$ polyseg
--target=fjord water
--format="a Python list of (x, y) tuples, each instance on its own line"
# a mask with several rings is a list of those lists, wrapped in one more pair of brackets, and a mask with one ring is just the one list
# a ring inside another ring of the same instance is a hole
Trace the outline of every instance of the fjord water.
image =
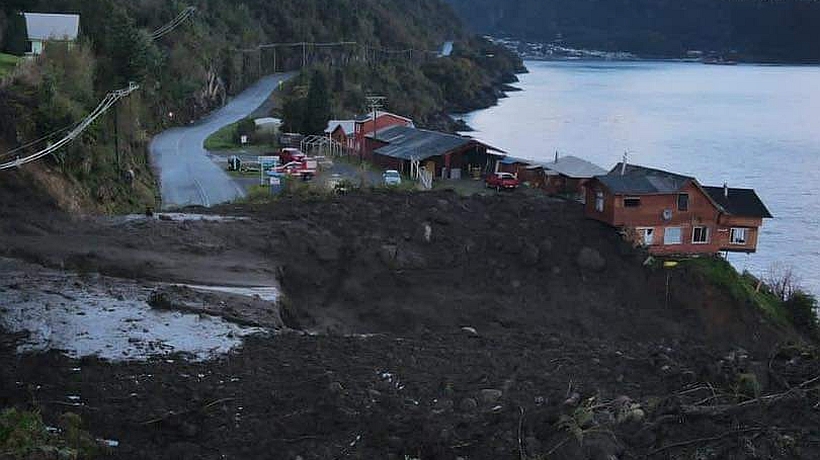
[(745, 65), (729, 66), (676, 62), (632, 62), (554, 61), (525, 63), (531, 72), (520, 76), (520, 92), (512, 92), (495, 107), (465, 115), (464, 120), (477, 131), (468, 133), (516, 156), (540, 160), (553, 160), (555, 151), (578, 156), (609, 169), (628, 151), (630, 162), (695, 176), (704, 185), (723, 185), (755, 189), (776, 218), (764, 221), (757, 255), (730, 254), (729, 260), (739, 269), (761, 275), (776, 263), (794, 267), (807, 290), (820, 295), (820, 106), (820, 67)]

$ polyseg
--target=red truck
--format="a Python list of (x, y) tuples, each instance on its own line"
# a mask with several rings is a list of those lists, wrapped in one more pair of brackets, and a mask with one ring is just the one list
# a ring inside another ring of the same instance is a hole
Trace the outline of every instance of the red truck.
[(489, 175), (485, 180), (485, 186), (488, 188), (495, 188), (496, 190), (507, 189), (516, 189), (520, 184), (518, 179), (514, 174), (503, 172), (499, 172)]
[(305, 181), (311, 180), (316, 174), (318, 165), (316, 160), (306, 157), (299, 161), (292, 161), (275, 168), (275, 172), (287, 175), (288, 176), (300, 178)]

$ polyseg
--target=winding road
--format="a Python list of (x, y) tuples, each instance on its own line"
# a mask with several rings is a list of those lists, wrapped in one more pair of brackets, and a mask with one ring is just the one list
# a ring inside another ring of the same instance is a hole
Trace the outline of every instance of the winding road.
[(244, 191), (231, 177), (209, 158), (204, 148), (206, 138), (223, 127), (246, 117), (263, 104), (280, 83), (292, 77), (294, 73), (281, 73), (264, 77), (233, 99), (225, 106), (209, 115), (196, 124), (188, 127), (174, 128), (156, 135), (149, 146), (153, 165), (159, 177), (163, 209), (167, 209), (195, 205), (210, 207), (217, 204), (231, 201), (244, 196)]

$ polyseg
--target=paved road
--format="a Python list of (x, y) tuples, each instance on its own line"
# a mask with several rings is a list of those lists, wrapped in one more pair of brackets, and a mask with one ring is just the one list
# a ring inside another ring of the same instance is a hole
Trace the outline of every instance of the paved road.
[(292, 77), (294, 73), (283, 73), (265, 77), (233, 99), (224, 107), (211, 114), (196, 124), (188, 127), (171, 129), (155, 136), (150, 145), (152, 162), (159, 176), (162, 200), (164, 209), (193, 205), (211, 206), (245, 196), (244, 189), (237, 184), (218, 166), (209, 158), (203, 146), (205, 139), (214, 132), (249, 115), (263, 103), (280, 82)]

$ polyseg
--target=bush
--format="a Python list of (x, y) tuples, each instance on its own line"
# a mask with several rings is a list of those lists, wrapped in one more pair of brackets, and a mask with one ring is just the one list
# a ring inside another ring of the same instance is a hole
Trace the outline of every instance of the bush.
[(801, 290), (795, 290), (784, 303), (784, 307), (790, 316), (793, 325), (799, 330), (816, 334), (818, 331), (818, 313), (817, 315), (818, 303), (816, 297)]

